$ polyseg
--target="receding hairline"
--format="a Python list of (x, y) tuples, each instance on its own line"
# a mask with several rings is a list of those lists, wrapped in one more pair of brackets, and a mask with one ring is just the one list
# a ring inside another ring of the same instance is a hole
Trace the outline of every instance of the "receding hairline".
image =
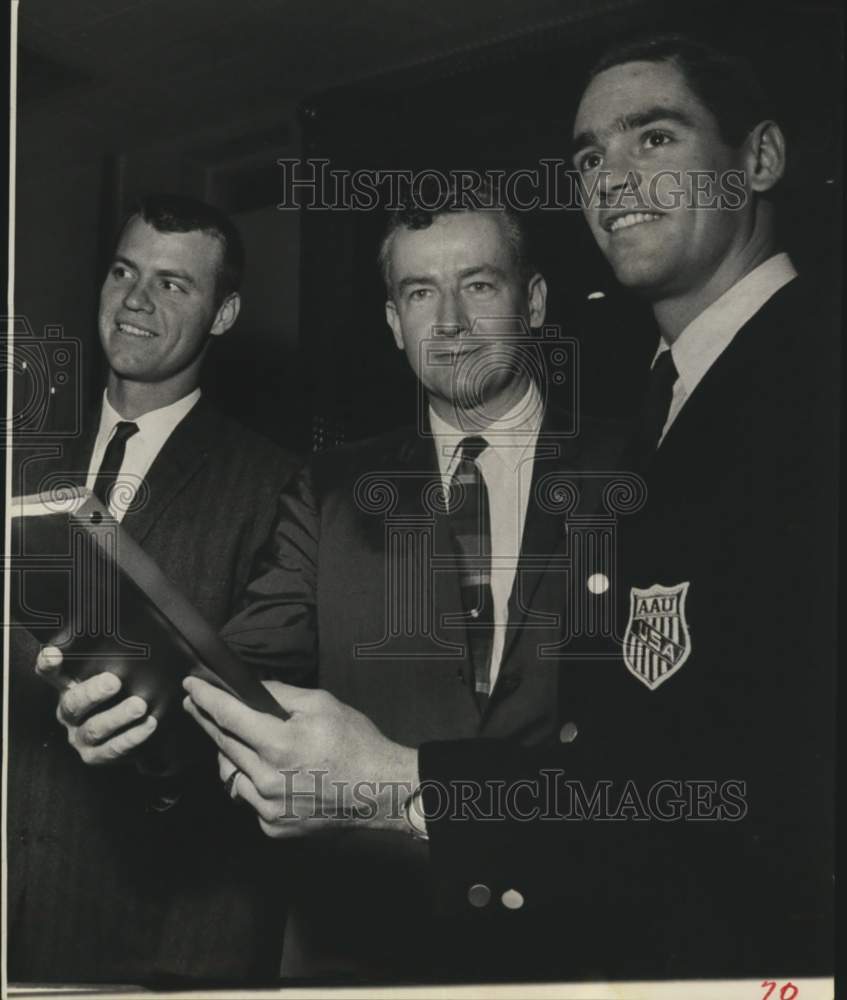
[[(401, 223), (390, 230), (383, 239), (378, 256), (384, 282), (390, 295), (395, 287), (391, 274), (392, 256), (391, 252), (396, 235), (401, 232), (414, 233), (428, 231), (442, 219), (470, 216), (493, 216), (497, 219), (504, 242), (508, 245), (515, 265), (522, 277), (531, 270), (525, 256), (525, 236), (520, 227), (504, 210), (497, 208), (462, 208), (460, 209), (434, 213), (428, 225), (417, 227)], [(485, 267), (497, 267), (490, 263)]]

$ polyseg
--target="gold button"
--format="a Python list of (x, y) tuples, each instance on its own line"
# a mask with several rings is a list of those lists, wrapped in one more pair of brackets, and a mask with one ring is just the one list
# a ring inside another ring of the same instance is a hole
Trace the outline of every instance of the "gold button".
[(563, 724), (560, 730), (559, 737), (560, 742), (564, 744), (570, 743), (574, 741), (578, 734), (578, 727), (574, 722), (570, 721)]
[(474, 608), (475, 609), (472, 609), (470, 613), (472, 618), (476, 619), (478, 618), (480, 613), (478, 609)]
[(514, 889), (509, 889), (504, 892), (501, 897), (501, 904), (508, 909), (515, 910), (519, 909), (523, 906), (525, 901), (523, 895), (518, 891)]
[(600, 595), (606, 592), (609, 588), (609, 579), (604, 573), (595, 573), (590, 576), (587, 581), (587, 586), (591, 594)]
[(485, 907), (490, 901), (491, 897), (491, 891), (488, 886), (478, 883), (471, 886), (468, 891), (467, 896), (469, 903), (473, 906), (479, 908)]

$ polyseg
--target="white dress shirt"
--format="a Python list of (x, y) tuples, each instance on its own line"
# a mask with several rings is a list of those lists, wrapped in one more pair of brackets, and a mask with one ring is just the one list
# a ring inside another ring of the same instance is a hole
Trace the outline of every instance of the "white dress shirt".
[(769, 258), (735, 284), (701, 313), (684, 329), (670, 348), (665, 341), (661, 342), (654, 358), (654, 363), (661, 353), (670, 349), (678, 375), (674, 385), (671, 404), (660, 442), (667, 433), (685, 403), (706, 373), (744, 325), (777, 291), (798, 275), (787, 253), (779, 253)]
[(460, 457), (459, 445), (466, 436), (480, 436), (489, 443), (477, 460), (488, 493), (491, 531), (491, 584), (494, 619), (494, 628), (490, 667), (491, 690), (493, 691), (500, 668), (508, 624), (508, 605), (516, 574), (530, 492), (535, 449), (543, 414), (542, 401), (536, 385), (532, 381), (524, 397), (499, 419), (481, 431), (471, 430), (460, 432), (430, 409), (430, 419), (443, 485), (448, 489)]
[[(148, 412), (132, 421), (138, 426), (138, 431), (127, 440), (124, 458), (110, 495), (110, 510), (116, 520), (121, 521), (132, 502), (151, 465), (173, 431), (200, 398), (201, 390), (197, 388), (181, 399), (171, 404)], [(86, 487), (92, 490), (107, 446), (113, 435), (117, 424), (125, 419), (111, 405), (104, 390), (99, 427), (87, 474)]]

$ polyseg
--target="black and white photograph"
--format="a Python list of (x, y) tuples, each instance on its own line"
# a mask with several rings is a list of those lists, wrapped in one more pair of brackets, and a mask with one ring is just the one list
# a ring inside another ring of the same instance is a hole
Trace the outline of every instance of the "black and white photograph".
[(835, 900), (842, 286), (843, 9), (835, 0), (463, 0), (240, 0), (11, 0), (7, 292), (4, 320), (3, 773), (2, 991), (6, 997), (554, 997), (558, 1000), (831, 1000), (837, 995)]

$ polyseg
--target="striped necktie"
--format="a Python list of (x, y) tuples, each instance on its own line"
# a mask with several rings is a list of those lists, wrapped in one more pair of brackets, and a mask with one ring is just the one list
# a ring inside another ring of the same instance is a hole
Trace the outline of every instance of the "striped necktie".
[(490, 693), (490, 664), (494, 629), (493, 600), (491, 586), (491, 535), (488, 493), (477, 459), (489, 444), (479, 436), (464, 438), (460, 445), (461, 456), (451, 480), (449, 520), (459, 562), (460, 585), (470, 657), (473, 665), (474, 689), (478, 705), (483, 711)]

